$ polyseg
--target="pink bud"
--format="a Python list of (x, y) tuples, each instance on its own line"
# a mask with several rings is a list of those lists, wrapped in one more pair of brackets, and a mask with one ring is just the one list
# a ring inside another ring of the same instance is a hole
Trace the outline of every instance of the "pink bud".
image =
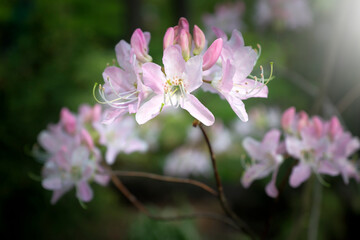
[(312, 120), (313, 120), (313, 122), (316, 134), (317, 137), (321, 137), (323, 132), (323, 125), (322, 121), (318, 116), (314, 116)]
[(188, 33), (189, 31), (189, 23), (187, 19), (183, 17), (182, 16), (179, 20), (178, 24), (180, 32), (182, 29), (183, 29), (187, 31)]
[(293, 121), (295, 117), (296, 110), (295, 107), (291, 107), (285, 111), (283, 115), (281, 120), (281, 124), (284, 130), (289, 130)]
[(187, 32), (183, 29), (182, 28), (180, 35), (180, 44), (182, 51), (183, 58), (187, 61), (190, 57), (190, 51), (189, 40), (189, 36)]
[(299, 120), (297, 126), (297, 130), (300, 132), (308, 123), (308, 116), (306, 112), (302, 111), (299, 114)]
[(152, 61), (152, 60), (151, 56), (148, 55), (148, 51), (147, 42), (143, 32), (139, 28), (135, 30), (130, 40), (131, 46), (137, 58), (140, 62), (147, 62)]
[(81, 132), (81, 138), (85, 143), (90, 150), (92, 150), (94, 147), (94, 143), (92, 138), (88, 131), (84, 129), (82, 129)]
[(333, 116), (330, 121), (329, 130), (330, 137), (333, 139), (339, 134), (341, 134), (343, 131), (341, 124), (339, 120), (336, 116)]
[(61, 110), (60, 117), (60, 121), (63, 125), (66, 131), (71, 134), (75, 132), (76, 130), (76, 117), (66, 108), (62, 108)]
[(170, 27), (171, 28), (168, 28), (164, 36), (163, 43), (163, 49), (165, 49), (170, 46), (173, 45), (174, 41), (174, 28)]
[(194, 54), (196, 55), (200, 54), (203, 49), (205, 46), (205, 40), (206, 42), (205, 36), (202, 30), (196, 25), (194, 25), (193, 33), (193, 37), (195, 45), (195, 49), (193, 51)]
[(204, 55), (203, 58), (203, 69), (204, 71), (210, 69), (217, 61), (220, 55), (222, 50), (223, 41), (220, 37), (219, 39), (216, 39), (207, 50)]

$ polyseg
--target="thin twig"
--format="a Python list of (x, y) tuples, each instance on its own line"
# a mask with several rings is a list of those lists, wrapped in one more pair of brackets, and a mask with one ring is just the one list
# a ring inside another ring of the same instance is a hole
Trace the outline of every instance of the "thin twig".
[(248, 227), (246, 223), (239, 218), (231, 209), (229, 206), (226, 198), (224, 192), (220, 177), (217, 168), (215, 156), (209, 139), (207, 135), (205, 130), (202, 125), (198, 120), (195, 120), (193, 124), (194, 127), (198, 126), (200, 129), (202, 133), (208, 148), (213, 168), (215, 178), (218, 192), (218, 197), (222, 208), (226, 214), (228, 216), (235, 222), (244, 233), (248, 234), (251, 238), (252, 239), (256, 239), (256, 236), (252, 230)]
[(117, 176), (113, 174), (111, 177), (112, 181), (114, 184), (131, 203), (141, 212), (150, 218), (155, 220), (162, 221), (172, 221), (185, 220), (197, 218), (205, 218), (215, 220), (223, 223), (237, 230), (239, 230), (239, 228), (228, 218), (224, 216), (214, 213), (202, 212), (204, 213), (194, 213), (182, 215), (174, 216), (158, 216), (151, 213), (135, 196), (131, 193)]
[(167, 176), (164, 176), (151, 173), (132, 171), (111, 171), (110, 174), (113, 174), (119, 176), (136, 177), (140, 177), (152, 179), (160, 181), (182, 183), (193, 185), (201, 188), (206, 191), (215, 196), (218, 196), (218, 193), (213, 189), (207, 185), (201, 182), (195, 180), (184, 178), (179, 178)]

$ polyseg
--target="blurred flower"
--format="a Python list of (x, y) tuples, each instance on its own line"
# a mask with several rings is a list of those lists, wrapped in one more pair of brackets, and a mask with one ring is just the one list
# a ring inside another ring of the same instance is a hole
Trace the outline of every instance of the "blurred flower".
[(242, 18), (244, 13), (245, 5), (242, 1), (238, 1), (234, 3), (223, 3), (215, 7), (215, 14), (205, 14), (203, 17), (203, 22), (206, 28), (206, 34), (205, 34), (208, 39), (213, 39), (216, 37), (212, 30), (212, 26), (223, 30), (227, 34), (231, 34), (234, 29), (243, 30), (244, 28), (244, 24), (241, 18)]
[(99, 122), (95, 125), (96, 130), (99, 132), (100, 136), (99, 143), (107, 147), (105, 158), (108, 164), (113, 164), (117, 156), (120, 152), (124, 152), (125, 154), (129, 154), (137, 151), (142, 152), (147, 151), (148, 147), (147, 143), (139, 138), (134, 119), (128, 116), (120, 119), (115, 120), (112, 124), (108, 125), (104, 125)]
[(176, 150), (167, 157), (165, 161), (164, 170), (165, 174), (173, 176), (186, 177), (191, 175), (196, 176), (202, 175), (203, 176), (208, 176), (211, 172), (211, 168), (210, 161), (205, 153), (192, 148), (182, 147)]
[[(47, 157), (45, 160), (44, 167), (42, 172), (43, 178), (42, 184), (45, 189), (53, 190), (52, 203), (56, 203), (61, 196), (74, 187), (76, 188), (77, 197), (82, 201), (87, 202), (91, 200), (94, 195), (88, 183), (94, 181), (103, 185), (107, 184), (109, 177), (105, 174), (103, 169), (100, 164), (101, 158), (99, 149), (94, 146), (93, 140), (83, 124), (84, 116), (80, 117), (73, 114), (64, 107), (61, 111), (61, 118), (59, 123), (55, 125), (49, 125), (48, 129), (41, 132), (38, 137), (38, 142), (46, 152)], [(82, 105), (81, 109), (86, 109), (91, 111), (93, 110)], [(94, 107), (95, 112), (97, 107)]]
[(256, 7), (256, 11), (255, 20), (258, 26), (264, 27), (272, 25), (276, 28), (280, 29), (284, 28), (292, 30), (308, 26), (312, 23), (312, 14), (309, 5), (308, 0), (258, 0)]
[(251, 138), (245, 138), (243, 142), (243, 146), (252, 159), (253, 161), (251, 165), (247, 167), (241, 181), (244, 187), (248, 188), (254, 180), (263, 178), (272, 173), (272, 179), (266, 187), (266, 193), (271, 197), (277, 197), (278, 193), (276, 186), (276, 179), (279, 167), (283, 161), (283, 156), (279, 153), (278, 148), (279, 150), (281, 132), (279, 130), (273, 129), (265, 135), (261, 143)]

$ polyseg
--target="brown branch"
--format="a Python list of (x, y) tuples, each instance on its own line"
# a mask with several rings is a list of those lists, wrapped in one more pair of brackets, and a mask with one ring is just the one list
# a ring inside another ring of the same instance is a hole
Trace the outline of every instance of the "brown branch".
[(194, 127), (198, 126), (200, 129), (203, 135), (205, 141), (207, 145), (212, 163), (215, 178), (218, 192), (218, 197), (222, 208), (228, 217), (230, 217), (243, 232), (249, 235), (251, 239), (256, 239), (256, 236), (252, 230), (248, 227), (246, 223), (239, 218), (231, 209), (229, 206), (226, 198), (224, 192), (219, 173), (217, 168), (215, 156), (208, 136), (207, 135), (205, 130), (201, 123), (197, 120), (196, 119), (193, 123)]
[(207, 185), (201, 182), (195, 180), (184, 178), (179, 178), (167, 176), (164, 176), (151, 173), (132, 171), (112, 171), (109, 173), (115, 175), (119, 176), (136, 177), (140, 177), (152, 179), (160, 181), (182, 183), (193, 185), (201, 188), (206, 191), (215, 196), (218, 196), (218, 193), (213, 189)]
[(205, 212), (188, 214), (175, 216), (158, 216), (151, 213), (135, 196), (131, 193), (117, 176), (113, 174), (111, 177), (112, 181), (114, 184), (131, 203), (141, 212), (150, 218), (155, 220), (164, 221), (172, 221), (185, 220), (197, 218), (205, 218), (214, 220), (219, 221), (237, 230), (239, 230), (239, 229), (231, 220), (224, 216), (214, 213)]

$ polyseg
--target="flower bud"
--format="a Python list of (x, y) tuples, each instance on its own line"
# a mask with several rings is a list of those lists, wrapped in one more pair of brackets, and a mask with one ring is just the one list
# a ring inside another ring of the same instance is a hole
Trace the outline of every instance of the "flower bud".
[(297, 127), (297, 130), (300, 132), (308, 123), (308, 116), (306, 112), (302, 111), (299, 114), (299, 119)]
[(315, 133), (317, 137), (321, 137), (321, 136), (323, 132), (323, 125), (322, 121), (318, 116), (314, 116), (312, 120), (314, 125), (315, 131)]
[(179, 20), (178, 24), (180, 33), (182, 29), (187, 30), (185, 31), (189, 32), (189, 23), (187, 19), (183, 17), (182, 16)]
[(152, 61), (152, 59), (150, 55), (148, 55), (148, 48), (146, 39), (143, 32), (139, 28), (135, 30), (131, 38), (131, 46), (137, 58), (140, 62), (148, 62)]
[(203, 69), (204, 71), (210, 69), (217, 61), (220, 55), (222, 50), (223, 41), (220, 37), (219, 39), (216, 39), (206, 51), (203, 57)]
[(296, 111), (294, 107), (290, 107), (292, 108), (287, 109), (284, 113), (282, 117), (281, 122), (282, 127), (285, 131), (290, 130), (291, 126), (291, 124), (293, 121), (294, 120)]
[(66, 131), (71, 134), (76, 132), (76, 117), (66, 108), (62, 108), (60, 115), (60, 121), (63, 125)]
[(183, 29), (182, 28), (180, 35), (180, 44), (182, 51), (183, 58), (184, 58), (186, 62), (190, 57), (190, 47), (191, 39), (189, 42), (189, 35), (191, 38), (190, 34)]
[(193, 51), (194, 55), (199, 55), (205, 46), (206, 41), (205, 36), (202, 30), (196, 25), (194, 25), (193, 33), (193, 37), (195, 45), (195, 49)]
[(339, 120), (336, 116), (335, 116), (331, 118), (329, 128), (329, 134), (332, 139), (334, 139), (337, 135), (342, 133), (343, 131), (341, 124)]
[(168, 28), (164, 36), (163, 43), (163, 49), (165, 49), (170, 46), (173, 45), (174, 41), (174, 28), (170, 27), (171, 28)]

